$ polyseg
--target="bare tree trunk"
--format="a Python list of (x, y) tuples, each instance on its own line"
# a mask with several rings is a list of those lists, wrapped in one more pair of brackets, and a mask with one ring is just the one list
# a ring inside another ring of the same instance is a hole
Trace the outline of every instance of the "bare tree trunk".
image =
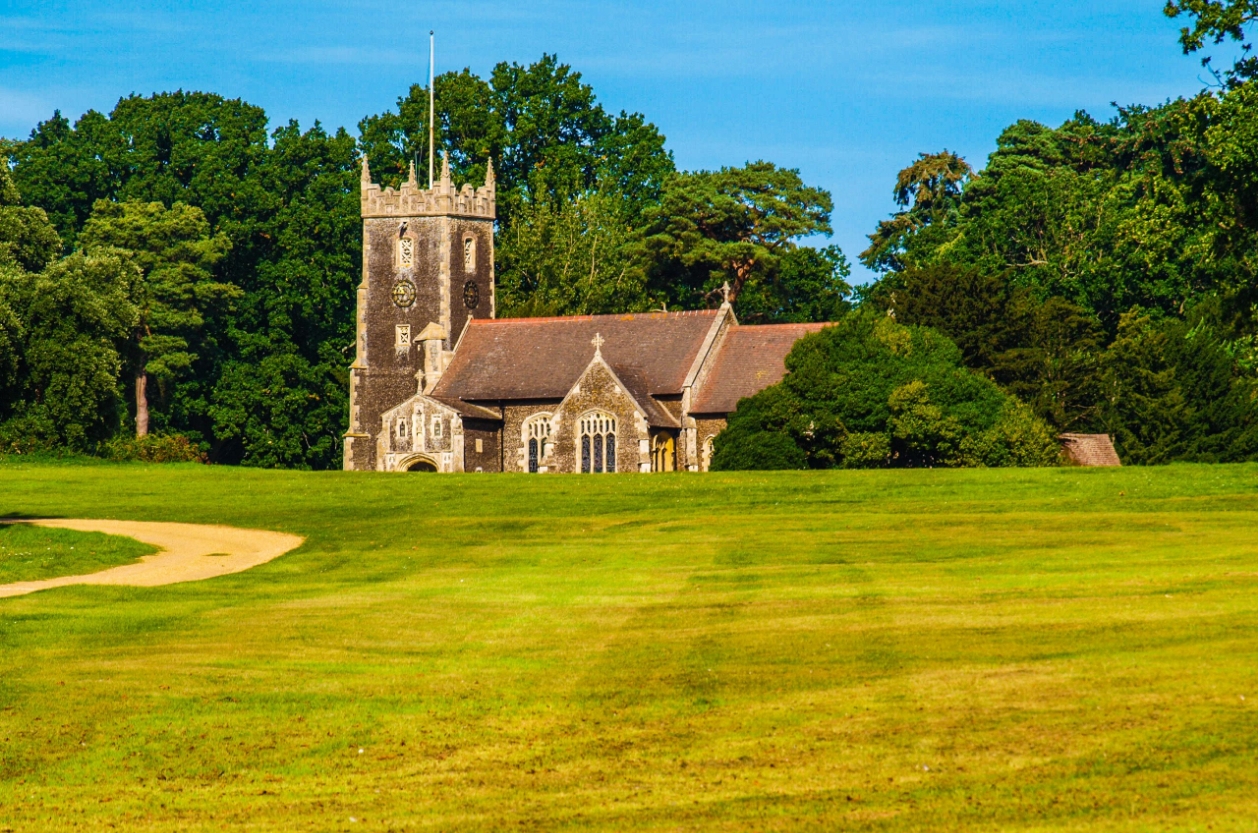
[(137, 373), (135, 381), (136, 399), (136, 438), (146, 437), (149, 432), (149, 412), (146, 392), (147, 376), (143, 369)]

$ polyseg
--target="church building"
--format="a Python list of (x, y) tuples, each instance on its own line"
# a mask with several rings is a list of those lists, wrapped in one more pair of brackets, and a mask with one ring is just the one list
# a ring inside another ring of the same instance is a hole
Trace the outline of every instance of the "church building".
[(361, 184), (363, 231), (363, 280), (358, 290), (356, 355), (350, 370), (350, 426), (344, 441), (344, 469), (371, 471), (598, 473), (708, 470), (714, 439), (739, 401), (782, 379), (785, 357), (796, 340), (824, 324), (741, 326), (728, 300), (715, 310), (513, 319), (495, 318), (494, 246), (495, 184), (491, 167), (483, 187), (453, 186), (447, 158), (439, 181), (421, 190), (412, 165), (408, 179), (397, 190), (374, 185), (364, 157)]

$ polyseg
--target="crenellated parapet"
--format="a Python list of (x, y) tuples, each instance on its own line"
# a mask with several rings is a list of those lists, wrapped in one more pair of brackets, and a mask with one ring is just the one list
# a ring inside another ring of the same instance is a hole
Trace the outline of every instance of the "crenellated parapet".
[(496, 216), (496, 202), (495, 181), (492, 163), (488, 163), (485, 185), (477, 189), (467, 184), (456, 190), (452, 181), (448, 156), (444, 155), (440, 180), (430, 189), (419, 188), (414, 163), (410, 166), (408, 178), (398, 189), (380, 186), (372, 182), (367, 157), (363, 156), (361, 184), (361, 216), (365, 218), (431, 216), (460, 216), (494, 220)]

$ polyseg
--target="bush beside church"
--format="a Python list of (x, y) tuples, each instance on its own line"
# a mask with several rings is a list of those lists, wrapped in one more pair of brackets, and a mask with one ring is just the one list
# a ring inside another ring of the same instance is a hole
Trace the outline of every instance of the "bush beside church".
[(991, 380), (964, 367), (960, 351), (950, 340), (930, 328), (899, 325), (892, 318), (859, 309), (835, 324), (797, 342), (785, 361), (789, 372), (781, 382), (741, 401), (714, 445), (712, 470), (750, 470), (832, 468), (1003, 466), (1045, 466), (1057, 464), (1061, 448), (1049, 426)]

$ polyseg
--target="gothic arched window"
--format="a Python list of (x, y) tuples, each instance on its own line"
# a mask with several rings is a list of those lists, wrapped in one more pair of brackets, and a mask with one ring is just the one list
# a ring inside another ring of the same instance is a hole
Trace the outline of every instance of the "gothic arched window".
[(539, 414), (531, 417), (524, 423), (523, 430), (527, 451), (527, 470), (531, 473), (538, 473), (540, 461), (547, 455), (551, 426), (550, 414)]
[(464, 239), (464, 266), (465, 272), (471, 272), (475, 270), (476, 262), (476, 248), (475, 239), (469, 236)]
[(596, 412), (584, 416), (580, 419), (579, 428), (581, 447), (581, 473), (614, 473), (616, 469), (616, 418), (604, 413)]
[(414, 265), (414, 239), (409, 237), (401, 237), (398, 242), (398, 258), (399, 266), (403, 268), (412, 268)]

